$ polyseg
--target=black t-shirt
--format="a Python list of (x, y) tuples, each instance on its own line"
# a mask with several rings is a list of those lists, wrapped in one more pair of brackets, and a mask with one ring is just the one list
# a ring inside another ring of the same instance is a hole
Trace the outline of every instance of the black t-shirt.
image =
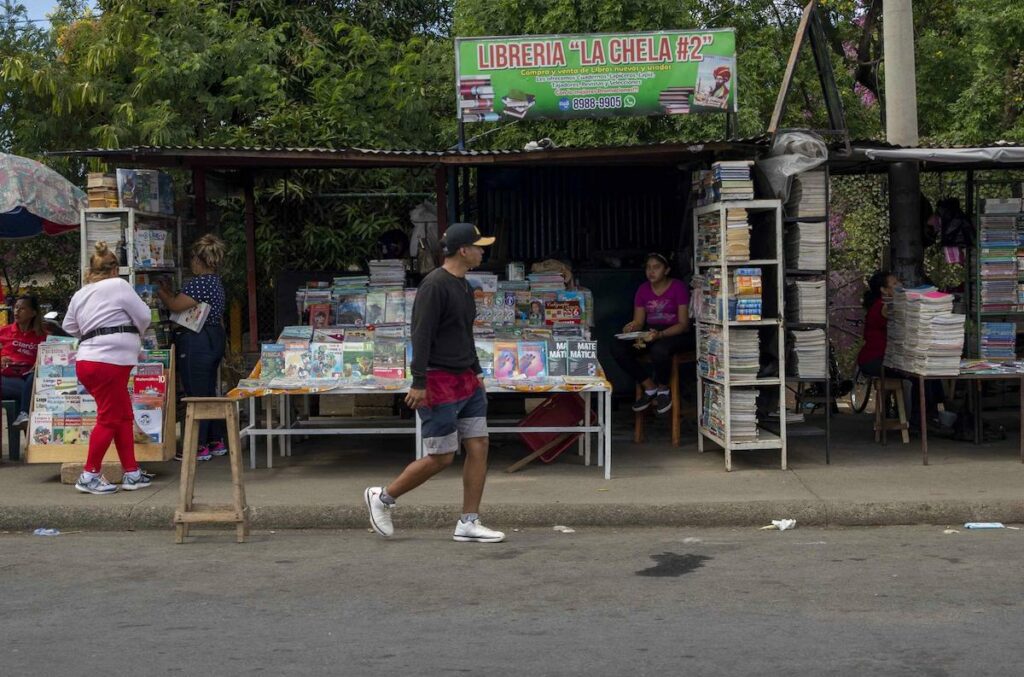
[(453, 372), (460, 372), (470, 369), (480, 375), (481, 370), (475, 348), (473, 330), (476, 308), (472, 290), (465, 278), (456, 277), (443, 268), (438, 268), (427, 275), (419, 286), (413, 307), (411, 330), (412, 334), (413, 356), (411, 367), (414, 388), (426, 388), (426, 373), (428, 369), (440, 369)]

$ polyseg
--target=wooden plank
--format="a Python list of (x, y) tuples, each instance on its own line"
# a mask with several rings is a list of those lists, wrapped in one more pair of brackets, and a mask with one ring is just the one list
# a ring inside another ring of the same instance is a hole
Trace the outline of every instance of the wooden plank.
[(811, 14), (816, 5), (816, 0), (812, 0), (803, 9), (802, 16), (796, 32), (784, 75), (776, 100), (774, 109), (767, 130), (769, 135), (776, 134), (781, 124), (782, 117), (793, 79), (800, 52), (807, 35)]
[(521, 469), (533, 461), (559, 444), (564, 442), (573, 436), (581, 433), (563, 433), (538, 449), (530, 454), (509, 466), (505, 471), (507, 473), (513, 473)]

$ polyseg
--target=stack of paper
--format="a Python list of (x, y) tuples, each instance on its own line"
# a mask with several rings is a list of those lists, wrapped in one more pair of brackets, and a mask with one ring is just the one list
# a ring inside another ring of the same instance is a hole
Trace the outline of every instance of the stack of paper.
[(405, 269), (403, 261), (398, 259), (388, 259), (384, 260), (372, 260), (368, 262), (369, 268), (369, 286), (374, 290), (397, 289), (405, 288)]
[(718, 213), (716, 212), (698, 217), (697, 231), (696, 256), (699, 263), (719, 263), (721, 254), (721, 234)]
[(758, 435), (756, 412), (757, 408), (756, 403), (758, 392), (755, 388), (733, 388), (730, 392), (730, 417), (731, 441), (747, 441), (757, 439)]
[(790, 374), (799, 378), (818, 379), (826, 379), (826, 337), (823, 329), (811, 329), (809, 330), (793, 330), (789, 332), (789, 345), (790, 349), (788, 364), (790, 368)]
[(560, 273), (554, 273), (529, 273), (528, 278), (531, 292), (558, 291), (565, 291), (565, 281)]
[(823, 324), (826, 320), (826, 280), (793, 280), (787, 283), (786, 312), (790, 321), (801, 324)]
[(786, 261), (786, 268), (809, 271), (822, 271), (826, 269), (826, 248), (827, 226), (825, 221), (819, 222), (800, 222), (792, 224), (787, 230), (785, 243)]
[(791, 217), (812, 218), (820, 218), (826, 216), (827, 212), (826, 187), (826, 176), (824, 171), (810, 171), (794, 176), (789, 198), (786, 207), (787, 214)]
[(885, 366), (921, 375), (958, 375), (963, 345), (965, 316), (952, 313), (953, 297), (927, 286), (913, 289), (896, 289), (889, 318)]
[(723, 379), (725, 366), (723, 358), (722, 329), (720, 325), (700, 324), (698, 335), (698, 369), (701, 376), (716, 379)]
[(729, 366), (730, 380), (751, 380), (756, 379), (760, 366), (760, 341), (758, 329), (741, 329), (731, 331), (729, 335)]
[(728, 261), (747, 261), (750, 257), (750, 226), (747, 215), (747, 210), (740, 208), (727, 208), (726, 213), (726, 256)]
[(981, 326), (980, 339), (980, 358), (988, 360), (1016, 360), (1016, 327), (1015, 323), (991, 322), (982, 322)]
[(117, 252), (120, 244), (124, 242), (124, 225), (121, 216), (103, 217), (96, 214), (89, 214), (86, 218), (87, 252), (93, 252), (96, 244), (101, 241), (106, 242), (112, 251)]

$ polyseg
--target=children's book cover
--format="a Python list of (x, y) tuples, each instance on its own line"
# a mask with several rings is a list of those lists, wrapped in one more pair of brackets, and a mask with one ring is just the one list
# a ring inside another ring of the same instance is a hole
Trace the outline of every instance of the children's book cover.
[(316, 303), (309, 306), (309, 325), (314, 329), (321, 329), (330, 325), (331, 303)]
[(281, 377), (284, 375), (285, 367), (284, 359), (285, 345), (278, 343), (263, 343), (261, 353), (261, 378), (266, 379)]
[(518, 346), (517, 342), (511, 341), (496, 341), (494, 344), (494, 377), (498, 379), (510, 379), (515, 377), (518, 373)]
[(373, 374), (377, 378), (396, 379), (404, 378), (405, 371), (405, 342), (397, 339), (379, 339), (374, 341)]
[(347, 340), (344, 344), (343, 361), (343, 376), (350, 379), (361, 380), (372, 376), (374, 351), (373, 342), (368, 341), (360, 342)]
[(386, 304), (384, 318), (384, 323), (395, 324), (400, 324), (405, 322), (405, 290), (394, 290), (386, 293)]
[(366, 305), (366, 295), (349, 295), (339, 297), (337, 313), (336, 324), (340, 326), (352, 326), (359, 327), (365, 325)]
[(340, 378), (343, 372), (343, 343), (337, 342), (313, 342), (311, 346), (311, 376), (315, 378)]
[(284, 353), (284, 376), (290, 378), (307, 378), (311, 376), (311, 357), (308, 349), (287, 347)]
[(543, 378), (547, 377), (547, 367), (546, 344), (542, 342), (525, 341), (518, 344), (518, 366), (520, 374), (530, 379)]
[(366, 298), (366, 311), (365, 324), (370, 325), (381, 324), (385, 322), (385, 316), (387, 300), (387, 295), (383, 292), (369, 292)]

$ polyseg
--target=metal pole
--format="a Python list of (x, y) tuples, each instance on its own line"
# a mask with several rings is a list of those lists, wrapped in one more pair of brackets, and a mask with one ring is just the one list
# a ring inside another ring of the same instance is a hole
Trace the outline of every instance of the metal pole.
[(206, 173), (204, 167), (193, 167), (193, 176), (194, 208), (196, 227), (200, 233), (204, 233), (208, 230)]

